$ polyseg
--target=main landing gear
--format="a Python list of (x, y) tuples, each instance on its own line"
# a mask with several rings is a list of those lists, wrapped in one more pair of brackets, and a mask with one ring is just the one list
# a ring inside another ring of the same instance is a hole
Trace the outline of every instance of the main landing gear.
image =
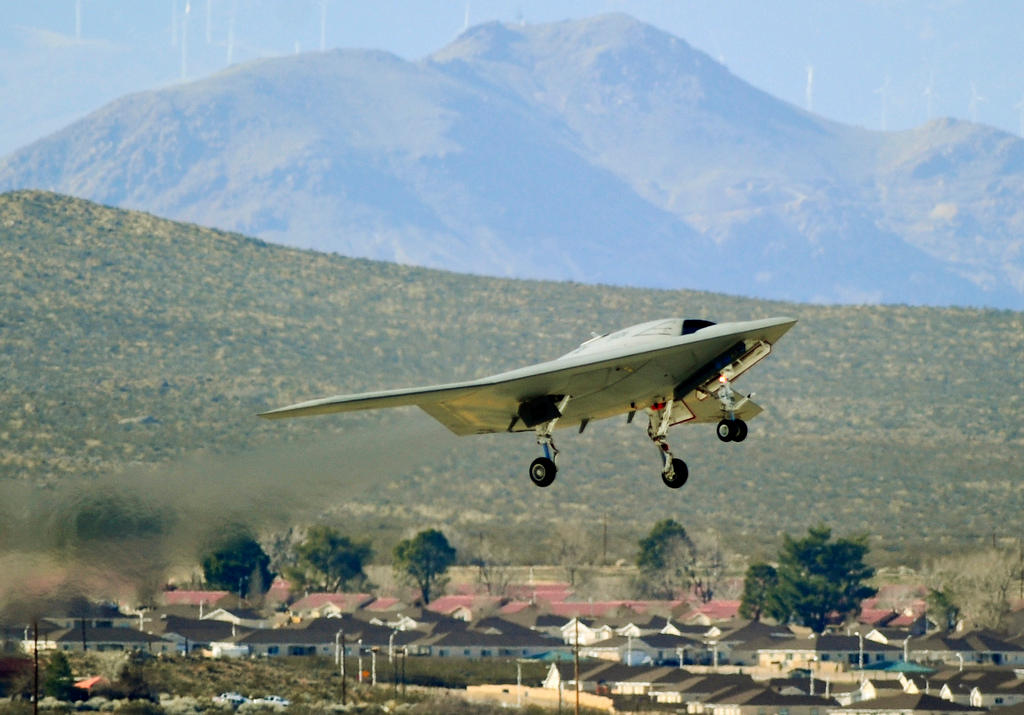
[(653, 406), (647, 409), (649, 421), (647, 432), (650, 438), (658, 448), (663, 460), (662, 479), (665, 485), (671, 488), (676, 489), (684, 485), (688, 478), (688, 468), (684, 461), (673, 456), (666, 440), (667, 431), (671, 421), (672, 410), (674, 401), (670, 398), (667, 402)]
[(717, 425), (716, 432), (719, 439), (724, 442), (741, 442), (746, 438), (748, 431), (747, 424), (741, 419), (723, 419)]
[(734, 415), (737, 407), (736, 393), (732, 390), (729, 378), (723, 373), (719, 380), (721, 386), (718, 391), (717, 396), (727, 417), (721, 420), (716, 427), (717, 436), (723, 442), (742, 442), (746, 437), (748, 432), (747, 423)]
[[(536, 459), (531, 463), (529, 471), (530, 479), (537, 487), (547, 487), (553, 483), (557, 474), (557, 468), (555, 461), (558, 452), (551, 434), (557, 424), (558, 416), (536, 427), (538, 445), (539, 443), (545, 455)], [(557, 414), (561, 415), (570, 398), (565, 395), (557, 406)]]

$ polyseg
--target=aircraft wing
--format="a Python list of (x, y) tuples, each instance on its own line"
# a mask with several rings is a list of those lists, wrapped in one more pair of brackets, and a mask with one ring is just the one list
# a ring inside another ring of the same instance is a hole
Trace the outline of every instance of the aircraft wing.
[[(261, 417), (274, 419), (414, 405), (419, 407), (458, 435), (476, 434), (507, 431), (520, 403), (534, 397), (550, 394), (572, 394), (586, 388), (589, 381), (591, 389), (603, 387), (610, 369), (606, 361), (577, 365), (551, 361), (526, 368), (473, 381), (337, 396), (313, 400), (261, 413)], [(615, 366), (624, 372), (647, 361), (640, 356), (614, 359)]]
[[(641, 407), (660, 397), (670, 396), (677, 386), (688, 385), (678, 398), (700, 386), (686, 381), (698, 378), (702, 367), (747, 341), (775, 342), (795, 321), (788, 319), (769, 319), (713, 326), (695, 334), (664, 339), (656, 344), (622, 344), (595, 352), (573, 352), (556, 359), (472, 381), (329, 397), (262, 412), (260, 416), (273, 419), (402, 406), (418, 406), (458, 435), (525, 430), (533, 427), (520, 418), (522, 403), (557, 396), (572, 396), (558, 423), (559, 428), (628, 412), (632, 402)], [(696, 422), (711, 418), (702, 407), (694, 406)], [(754, 414), (761, 409), (751, 402), (744, 414)]]

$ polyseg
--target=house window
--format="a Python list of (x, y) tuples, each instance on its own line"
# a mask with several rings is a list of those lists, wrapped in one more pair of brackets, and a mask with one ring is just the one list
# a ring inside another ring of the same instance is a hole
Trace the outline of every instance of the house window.
[(267, 650), (268, 655), (278, 655), (280, 652), (280, 647), (275, 645), (273, 646), (269, 646)]
[[(485, 649), (484, 649), (480, 652), (481, 657), (489, 657), (491, 654), (489, 650)], [(468, 655), (468, 650), (467, 653)]]
[(996, 697), (994, 700), (994, 704), (997, 705), (1002, 705), (1004, 701), (1005, 700), (1001, 697)]
[(467, 657), (471, 655), (471, 650), (467, 648), (468, 649), (464, 649), (464, 656), (468, 656)]
[(443, 657), (447, 656), (448, 655), (446, 649), (439, 649), (438, 654), (438, 656)]
[(821, 660), (826, 662), (830, 660), (830, 654), (826, 653), (822, 653), (821, 656)]

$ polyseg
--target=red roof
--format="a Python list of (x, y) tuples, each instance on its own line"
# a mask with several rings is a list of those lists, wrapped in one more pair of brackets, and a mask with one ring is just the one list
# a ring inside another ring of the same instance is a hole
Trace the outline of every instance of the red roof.
[(391, 610), (402, 603), (400, 599), (395, 597), (381, 597), (364, 606), (364, 610), (379, 612)]
[(713, 600), (697, 607), (697, 612), (706, 616), (713, 621), (722, 621), (735, 619), (738, 615), (740, 604), (740, 600)]
[(267, 592), (266, 598), (272, 602), (283, 603), (287, 601), (291, 594), (292, 587), (289, 581), (281, 577), (275, 578)]
[(195, 606), (197, 607), (203, 604), (210, 606), (214, 605), (230, 593), (222, 590), (215, 591), (209, 590), (174, 590), (163, 592), (163, 599), (164, 605), (171, 606), (180, 605)]
[(297, 612), (314, 610), (332, 604), (342, 611), (350, 612), (360, 608), (374, 601), (374, 596), (364, 593), (335, 593), (320, 592), (309, 594), (293, 603), (290, 608), (293, 611)]
[(890, 624), (899, 614), (890, 609), (868, 608), (863, 608), (857, 620), (861, 623), (878, 627), (884, 626)]
[(97, 675), (75, 682), (73, 687), (87, 691), (97, 686), (102, 685), (109, 685), (109, 680), (102, 676)]
[(496, 606), (501, 602), (501, 598), (493, 596), (469, 595), (445, 595), (437, 598), (429, 603), (426, 607), (427, 609), (438, 613), (449, 614), (461, 607), (469, 608), (483, 608)]

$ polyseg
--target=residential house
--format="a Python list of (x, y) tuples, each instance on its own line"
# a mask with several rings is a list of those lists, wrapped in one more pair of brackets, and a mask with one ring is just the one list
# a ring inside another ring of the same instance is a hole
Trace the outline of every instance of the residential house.
[(61, 611), (47, 614), (45, 619), (60, 628), (67, 629), (84, 626), (88, 628), (133, 628), (138, 626), (139, 616), (122, 613), (116, 605), (107, 603), (95, 603), (81, 599)]
[(796, 635), (788, 627), (779, 625), (773, 626), (760, 621), (744, 621), (725, 631), (717, 630), (717, 635), (711, 636), (711, 640), (717, 641), (720, 662), (726, 662), (737, 665), (754, 665), (758, 663), (758, 651), (763, 648), (769, 649), (774, 645), (793, 639)]
[(372, 603), (376, 600), (372, 595), (363, 593), (328, 593), (319, 592), (308, 594), (294, 602), (288, 609), (292, 617), (302, 620), (313, 618), (339, 616), (346, 613), (351, 613)]
[[(175, 642), (130, 628), (116, 627), (81, 628), (75, 627), (48, 635), (47, 645), (52, 644), (52, 648), (71, 652), (94, 651), (98, 652), (113, 651), (141, 651), (156, 654), (175, 654)], [(26, 651), (33, 649), (32, 640), (24, 644)], [(40, 649), (44, 649), (44, 644), (40, 641)]]
[(1024, 700), (1021, 677), (1024, 672), (1007, 669), (985, 668), (973, 668), (955, 672), (943, 682), (939, 691), (939, 696), (950, 701), (981, 707), (1011, 705)]
[(737, 689), (746, 690), (755, 687), (755, 683), (749, 675), (736, 673), (711, 673), (697, 674), (682, 670), (673, 676), (662, 678), (656, 687), (652, 689), (652, 697), (658, 702), (664, 704), (686, 704), (689, 711), (701, 712), (704, 702), (715, 693), (722, 693), (729, 689)]
[(952, 713), (975, 713), (986, 712), (982, 709), (956, 703), (931, 695), (920, 693), (904, 693), (873, 700), (867, 700), (839, 708), (829, 709), (826, 715), (948, 715)]
[(239, 605), (239, 598), (224, 590), (184, 590), (180, 589), (164, 591), (159, 599), (162, 605), (169, 607), (181, 607), (198, 610), (198, 617), (202, 618), (206, 612), (221, 606)]
[(911, 659), (917, 662), (939, 662), (960, 667), (966, 664), (1024, 665), (1024, 647), (989, 631), (976, 631), (960, 635), (936, 634), (924, 638), (912, 640), (909, 645), (909, 652)]
[(821, 697), (799, 694), (785, 695), (761, 686), (752, 686), (729, 687), (708, 696), (701, 705), (688, 711), (710, 715), (823, 715), (828, 707), (836, 705), (833, 701)]
[(795, 668), (812, 668), (818, 671), (830, 672), (853, 669), (873, 663), (899, 659), (902, 653), (900, 647), (876, 642), (859, 637), (827, 634), (813, 635), (805, 638), (796, 638), (766, 645), (758, 649), (758, 664), (763, 667), (776, 668), (783, 671)]
[(212, 643), (226, 640), (238, 635), (240, 631), (237, 624), (225, 621), (192, 619), (173, 615), (165, 615), (155, 623), (154, 632), (165, 639), (175, 643), (177, 652), (186, 655), (198, 652), (203, 653), (209, 651)]
[(499, 597), (472, 594), (470, 595), (444, 595), (437, 598), (425, 607), (431, 611), (459, 620), (469, 622), (497, 611), (504, 600)]
[(581, 657), (615, 661), (631, 665), (653, 664), (658, 653), (657, 650), (647, 645), (642, 638), (627, 636), (612, 635), (612, 636), (584, 645), (581, 638), (580, 653)]
[(250, 629), (266, 629), (272, 627), (272, 621), (259, 612), (251, 609), (237, 608), (226, 608), (220, 607), (204, 615), (201, 620), (221, 621), (231, 623), (241, 628)]

